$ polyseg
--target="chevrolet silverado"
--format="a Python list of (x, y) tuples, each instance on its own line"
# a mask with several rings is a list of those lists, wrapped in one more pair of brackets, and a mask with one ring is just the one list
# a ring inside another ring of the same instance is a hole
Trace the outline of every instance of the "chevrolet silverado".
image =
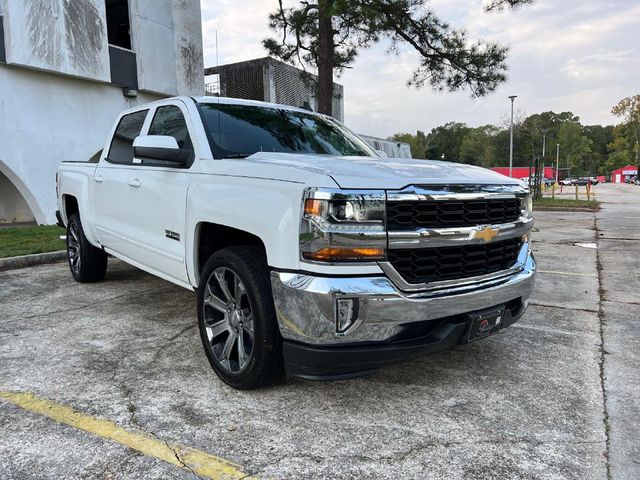
[(197, 293), (198, 324), (205, 353), (214, 371), (225, 383), (243, 390), (270, 384), (285, 374), (311, 379), (338, 379), (371, 373), (390, 363), (484, 338), (514, 323), (523, 315), (534, 284), (535, 262), (531, 252), (530, 234), (533, 223), (531, 197), (521, 182), (475, 166), (437, 161), (384, 158), (333, 118), (288, 106), (213, 97), (177, 97), (129, 109), (117, 118), (101, 152), (88, 162), (62, 162), (56, 179), (60, 219), (67, 229), (68, 264), (75, 281), (94, 282), (104, 279), (109, 255)]

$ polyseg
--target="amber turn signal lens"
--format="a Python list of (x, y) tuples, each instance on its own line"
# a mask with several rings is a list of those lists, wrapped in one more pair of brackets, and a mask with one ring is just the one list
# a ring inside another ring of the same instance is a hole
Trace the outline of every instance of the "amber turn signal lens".
[(326, 201), (315, 199), (306, 199), (305, 203), (304, 212), (305, 216), (321, 216), (325, 209)]
[(340, 261), (385, 260), (385, 252), (383, 249), (373, 248), (325, 248), (316, 252), (304, 252), (303, 257), (304, 259), (316, 261)]

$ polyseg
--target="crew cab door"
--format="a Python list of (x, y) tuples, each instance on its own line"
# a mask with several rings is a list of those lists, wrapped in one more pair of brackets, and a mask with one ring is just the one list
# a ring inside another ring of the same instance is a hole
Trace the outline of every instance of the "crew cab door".
[(151, 113), (147, 135), (164, 135), (174, 137), (188, 162), (183, 166), (152, 158), (140, 158), (135, 156), (128, 172), (127, 187), (124, 197), (127, 206), (131, 259), (181, 282), (188, 283), (187, 269), (185, 259), (185, 246), (186, 234), (185, 230), (187, 194), (192, 173), (191, 168), (195, 155), (190, 128), (187, 123), (188, 114), (179, 103), (158, 106)]
[(112, 136), (110, 144), (94, 173), (91, 189), (91, 204), (94, 212), (96, 235), (101, 245), (108, 248), (121, 255), (132, 258), (135, 253), (129, 234), (131, 230), (130, 223), (128, 196), (130, 189), (128, 181), (131, 175), (130, 171), (133, 161), (133, 141), (142, 132), (149, 110), (146, 109), (123, 115), (120, 119)]

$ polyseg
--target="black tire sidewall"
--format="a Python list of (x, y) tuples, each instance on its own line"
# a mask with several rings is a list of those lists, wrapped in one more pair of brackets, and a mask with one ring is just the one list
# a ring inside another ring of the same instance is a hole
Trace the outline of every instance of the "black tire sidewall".
[[(93, 246), (87, 239), (84, 232), (79, 214), (75, 213), (70, 216), (67, 225), (67, 259), (70, 271), (74, 280), (80, 283), (95, 282), (103, 279), (107, 268), (107, 254), (100, 249)], [(69, 246), (70, 231), (73, 225), (77, 234), (80, 256), (80, 267), (77, 272), (73, 269), (69, 255)]]
[[(256, 247), (229, 247), (221, 250), (212, 255), (204, 265), (197, 292), (198, 323), (203, 346), (212, 369), (227, 384), (238, 389), (251, 389), (261, 387), (273, 381), (282, 368), (281, 340), (278, 329), (266, 262)], [(217, 267), (224, 267), (236, 273), (245, 286), (254, 321), (254, 338), (253, 349), (249, 363), (241, 372), (235, 373), (227, 371), (220, 366), (210, 347), (204, 321), (204, 298), (207, 281)]]
[[(80, 219), (77, 214), (73, 214), (69, 219), (67, 226), (67, 258), (69, 267), (72, 275), (75, 281), (80, 282), (84, 281), (82, 274), (82, 264), (85, 254), (84, 242), (85, 238)], [(69, 253), (69, 240), (71, 236), (71, 230), (74, 226), (77, 236), (79, 253), (80, 257), (81, 267), (78, 272), (75, 271), (71, 263), (71, 259)]]

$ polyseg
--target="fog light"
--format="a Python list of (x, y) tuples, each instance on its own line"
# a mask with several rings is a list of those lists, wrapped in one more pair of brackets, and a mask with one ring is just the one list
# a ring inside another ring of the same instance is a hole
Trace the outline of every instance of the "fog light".
[(359, 304), (358, 299), (341, 299), (336, 300), (336, 329), (337, 333), (343, 333), (349, 329), (354, 324), (358, 317)]

